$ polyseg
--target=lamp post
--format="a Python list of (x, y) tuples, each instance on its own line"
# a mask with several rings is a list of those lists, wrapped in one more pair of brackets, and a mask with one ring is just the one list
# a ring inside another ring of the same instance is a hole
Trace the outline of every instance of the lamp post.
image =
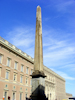
[(50, 100), (51, 100), (51, 92), (50, 94)]

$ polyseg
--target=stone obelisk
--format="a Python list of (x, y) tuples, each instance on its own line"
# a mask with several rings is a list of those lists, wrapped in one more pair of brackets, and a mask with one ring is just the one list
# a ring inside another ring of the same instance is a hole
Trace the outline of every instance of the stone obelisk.
[(46, 77), (44, 73), (43, 66), (43, 55), (42, 40), (42, 29), (41, 14), (41, 7), (39, 6), (37, 6), (36, 19), (36, 30), (35, 43), (35, 47), (34, 62), (34, 71), (31, 76), (32, 76), (32, 90), (31, 99), (34, 100), (46, 100), (47, 99), (45, 95), (45, 91), (44, 93), (45, 89), (45, 77)]

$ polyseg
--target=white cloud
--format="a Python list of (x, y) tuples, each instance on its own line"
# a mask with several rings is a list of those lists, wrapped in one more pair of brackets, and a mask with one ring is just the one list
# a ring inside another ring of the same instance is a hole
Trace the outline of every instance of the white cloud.
[(52, 70), (64, 78), (68, 80), (75, 80), (75, 78), (70, 76), (67, 74), (61, 71), (58, 71), (52, 68), (51, 67)]
[(75, 68), (75, 64), (68, 64), (61, 67), (62, 68)]
[[(49, 9), (49, 8), (51, 9), (52, 8), (54, 10), (61, 13), (66, 13), (67, 12), (67, 13), (74, 13), (74, 8), (73, 7), (75, 6), (75, 1), (74, 0), (57, 0), (57, 1), (50, 0), (47, 6), (45, 7)], [(60, 15), (62, 15), (60, 14)], [(54, 8), (54, 9), (53, 8)], [(58, 16), (59, 16), (59, 15)]]
[(69, 1), (64, 1), (59, 3), (59, 4), (56, 5), (57, 10), (60, 11), (66, 11), (70, 12), (69, 7), (72, 6), (73, 6), (74, 0), (69, 0), (71, 1), (67, 0)]
[[(9, 38), (9, 41), (13, 42), (11, 43), (18, 47), (22, 46), (21, 47), (23, 46), (28, 47), (32, 44), (33, 44), (34, 40), (33, 41), (34, 33), (33, 35), (34, 30), (31, 28), (27, 28), (23, 27), (25, 28), (18, 27), (20, 28), (15, 28), (11, 31), (8, 33), (8, 37), (6, 38)], [(10, 39), (10, 37), (11, 37), (11, 38)]]
[(34, 53), (34, 46), (33, 48), (35, 41), (34, 43), (35, 39), (34, 36), (35, 38), (35, 31), (34, 33), (35, 30), (31, 27), (17, 27), (13, 29), (7, 33), (9, 35), (6, 36), (6, 40), (9, 40), (7, 41), (14, 45), (18, 48), (22, 50), (22, 51), (26, 53), (32, 57), (33, 57)]
[[(44, 41), (43, 46), (43, 51), (44, 61), (44, 65), (48, 66), (49, 67), (57, 67), (58, 65), (59, 69), (61, 65), (62, 66), (69, 64), (75, 63), (74, 61), (75, 53), (75, 47), (73, 41), (72, 43), (72, 39), (69, 34), (71, 33), (67, 34), (65, 33), (67, 32), (63, 32), (60, 30), (58, 31), (54, 29), (54, 30), (51, 28), (48, 30), (43, 31), (43, 41), (44, 39), (43, 43)], [(63, 33), (67, 35), (60, 35), (62, 34), (63, 34)], [(58, 36), (59, 32), (61, 34)], [(58, 34), (57, 35), (57, 36), (54, 35)], [(61, 38), (58, 38), (59, 37)]]
[[(58, 41), (53, 39), (53, 41), (51, 38), (51, 42), (49, 38), (49, 42), (47, 38), (46, 37), (48, 44), (47, 43), (43, 43), (45, 44), (43, 45), (47, 47), (44, 47), (44, 57), (49, 59), (56, 60), (56, 61), (62, 59), (69, 57), (71, 57), (69, 56), (75, 54), (75, 47), (74, 47), (69, 44), (64, 40), (62, 41)], [(50, 43), (50, 44), (49, 45), (49, 43)], [(46, 44), (47, 44), (47, 45), (46, 46)]]
[(73, 86), (74, 85), (75, 87), (75, 84), (67, 82), (65, 83)]

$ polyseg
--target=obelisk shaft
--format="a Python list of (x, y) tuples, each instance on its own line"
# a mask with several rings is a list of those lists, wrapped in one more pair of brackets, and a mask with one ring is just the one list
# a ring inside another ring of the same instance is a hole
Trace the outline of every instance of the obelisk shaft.
[(34, 63), (34, 71), (38, 71), (37, 70), (41, 72), (42, 71), (43, 73), (43, 52), (42, 48), (43, 50), (42, 45), (42, 26), (41, 22), (42, 24), (41, 19), (41, 10), (40, 6), (37, 6), (36, 20), (36, 30), (35, 43), (35, 50)]

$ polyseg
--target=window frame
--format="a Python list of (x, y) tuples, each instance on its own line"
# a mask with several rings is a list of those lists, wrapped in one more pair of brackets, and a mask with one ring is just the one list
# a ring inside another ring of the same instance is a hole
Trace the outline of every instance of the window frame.
[(33, 69), (31, 69), (31, 76), (33, 72)]
[[(7, 66), (10, 67), (11, 62), (11, 58), (7, 58)], [(9, 59), (9, 63), (8, 65), (8, 61)]]
[(25, 100), (27, 98), (28, 94), (26, 92), (25, 95)]
[(22, 73), (24, 69), (24, 65), (22, 64), (21, 64), (21, 71)]
[(26, 67), (26, 74), (30, 73), (29, 72), (29, 67)]
[[(4, 100), (7, 100), (8, 94), (8, 93), (5, 89), (4, 94)], [(6, 95), (6, 99), (5, 96), (5, 91), (7, 93)]]
[[(5, 79), (7, 79), (8, 81), (9, 77), (9, 71), (6, 71), (6, 75)], [(7, 75), (8, 75), (8, 76), (7, 77)]]
[(20, 83), (23, 83), (23, 75), (20, 75)]
[[(16, 98), (16, 93), (14, 91), (12, 94), (12, 100), (15, 100)], [(15, 94), (15, 99), (13, 98), (13, 94)]]
[[(13, 78), (14, 81), (17, 81), (17, 75), (18, 74), (14, 73)], [(14, 76), (15, 76), (15, 77), (14, 78)]]
[(20, 92), (20, 100), (22, 100), (22, 92)]
[(27, 76), (25, 81), (26, 85), (28, 85), (28, 80)]
[(18, 68), (18, 62), (16, 60), (14, 64), (14, 69), (17, 70)]
[[(10, 75), (10, 70), (8, 69), (6, 69), (5, 78), (6, 80), (10, 80), (9, 79)], [(8, 79), (7, 79), (7, 75), (8, 75)], [(7, 71), (8, 73), (6, 76)]]
[(31, 87), (32, 85), (32, 78), (30, 81)]
[(2, 64), (3, 56), (4, 55), (0, 53), (1, 58), (0, 59), (0, 64)]

